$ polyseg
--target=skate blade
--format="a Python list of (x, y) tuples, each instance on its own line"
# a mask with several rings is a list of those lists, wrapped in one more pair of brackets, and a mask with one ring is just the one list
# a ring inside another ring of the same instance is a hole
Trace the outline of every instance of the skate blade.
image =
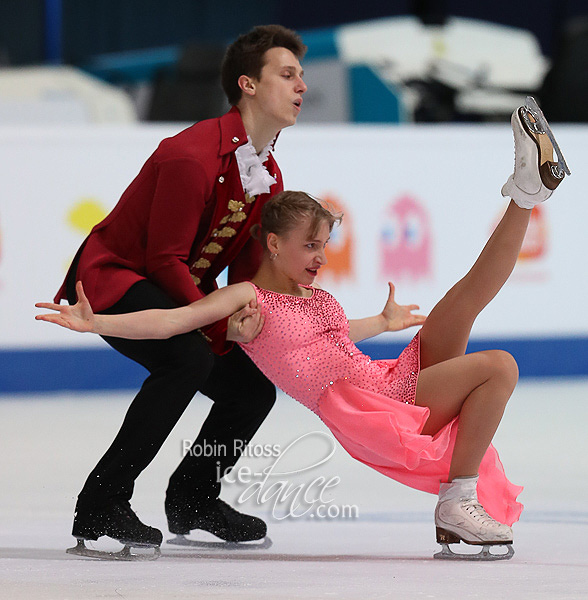
[(539, 135), (547, 135), (548, 138), (557, 156), (557, 164), (552, 166), (552, 175), (558, 179), (563, 179), (565, 174), (571, 175), (571, 172), (546, 118), (535, 100), (532, 96), (527, 96), (522, 115), (526, 125), (532, 133)]
[[(131, 552), (132, 545), (126, 545), (119, 551), (113, 552), (97, 550), (86, 547), (84, 540), (78, 538), (76, 546), (66, 549), (66, 553), (78, 556), (102, 560), (119, 561), (150, 561), (158, 559), (161, 555), (161, 551), (159, 546), (149, 546), (149, 548), (153, 548), (154, 552), (150, 554), (141, 554)], [(141, 547), (143, 546), (133, 546), (135, 547)]]
[(174, 538), (167, 540), (168, 544), (185, 547), (207, 549), (230, 550), (251, 550), (266, 549), (271, 547), (273, 543), (271, 539), (267, 536), (262, 540), (249, 542), (211, 541), (202, 541), (189, 539), (184, 535), (178, 535)]
[(434, 559), (451, 560), (484, 561), (509, 560), (514, 556), (514, 549), (512, 544), (508, 544), (500, 545), (506, 547), (506, 552), (498, 553), (493, 553), (489, 550), (493, 545), (483, 545), (482, 549), (479, 553), (469, 554), (454, 553), (447, 543), (441, 543), (442, 548), (441, 552), (434, 554)]

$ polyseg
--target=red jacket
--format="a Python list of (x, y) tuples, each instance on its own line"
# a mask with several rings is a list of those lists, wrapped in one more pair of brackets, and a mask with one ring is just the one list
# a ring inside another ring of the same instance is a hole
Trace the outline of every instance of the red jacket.
[[(229, 265), (229, 283), (251, 279), (261, 262), (262, 247), (250, 235), (250, 227), (259, 222), (261, 207), (270, 197), (283, 190), (281, 173), (271, 153), (265, 164), (269, 172), (276, 180), (269, 193), (254, 198), (244, 195), (234, 150), (248, 141), (239, 111), (235, 107), (222, 117), (200, 122), (172, 137), (163, 140), (106, 218), (94, 227), (78, 252), (79, 258), (76, 279), (83, 282), (85, 291), (95, 312), (99, 312), (115, 304), (135, 282), (149, 278), (181, 305), (191, 303), (217, 288), (215, 279)], [(213, 341), (213, 348), (219, 352), (224, 344), (226, 321), (209, 328), (206, 333)], [(56, 303), (65, 298), (65, 282), (55, 297)]]

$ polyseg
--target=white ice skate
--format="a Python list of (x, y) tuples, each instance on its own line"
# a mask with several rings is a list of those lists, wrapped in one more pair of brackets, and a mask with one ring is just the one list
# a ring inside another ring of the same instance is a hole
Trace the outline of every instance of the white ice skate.
[[(511, 119), (515, 145), (515, 163), (514, 172), (508, 179), (501, 191), (503, 196), (512, 198), (517, 205), (523, 208), (532, 209), (535, 205), (548, 199), (567, 174), (571, 173), (546, 119), (533, 97), (528, 96), (525, 105), (513, 112)], [(554, 150), (557, 156), (557, 163), (553, 159)]]
[[(487, 560), (499, 560), (510, 559), (514, 554), (512, 529), (507, 525), (500, 523), (489, 516), (478, 500), (476, 490), (478, 477), (456, 478), (453, 482), (441, 484), (438, 503), (435, 512), (435, 521), (437, 542), (442, 545), (442, 551), (433, 556), (438, 559)], [(449, 548), (449, 544), (457, 543), (461, 541), (470, 545), (483, 546), (482, 550), (477, 554), (455, 553)], [(490, 546), (505, 546), (508, 550), (503, 553), (490, 553)]]

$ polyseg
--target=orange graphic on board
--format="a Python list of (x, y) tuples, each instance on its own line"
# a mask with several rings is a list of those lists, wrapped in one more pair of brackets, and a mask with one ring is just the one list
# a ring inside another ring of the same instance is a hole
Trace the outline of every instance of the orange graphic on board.
[(325, 252), (328, 263), (320, 271), (321, 277), (329, 278), (336, 281), (352, 278), (354, 269), (353, 261), (354, 245), (354, 241), (352, 231), (352, 220), (350, 215), (341, 201), (337, 198), (333, 196), (328, 195), (321, 198), (332, 212), (339, 213), (343, 213), (344, 217), (341, 225), (334, 227), (331, 233), (330, 239)]

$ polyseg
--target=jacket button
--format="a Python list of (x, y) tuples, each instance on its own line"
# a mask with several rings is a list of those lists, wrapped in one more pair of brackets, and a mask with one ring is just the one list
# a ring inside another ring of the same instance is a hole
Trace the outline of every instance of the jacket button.
[(239, 138), (235, 136), (235, 137), (232, 138), (232, 142), (234, 143), (238, 143), (239, 142)]
[(224, 181), (224, 177), (222, 176), (221, 175), (218, 179), (219, 183), (223, 183)]

